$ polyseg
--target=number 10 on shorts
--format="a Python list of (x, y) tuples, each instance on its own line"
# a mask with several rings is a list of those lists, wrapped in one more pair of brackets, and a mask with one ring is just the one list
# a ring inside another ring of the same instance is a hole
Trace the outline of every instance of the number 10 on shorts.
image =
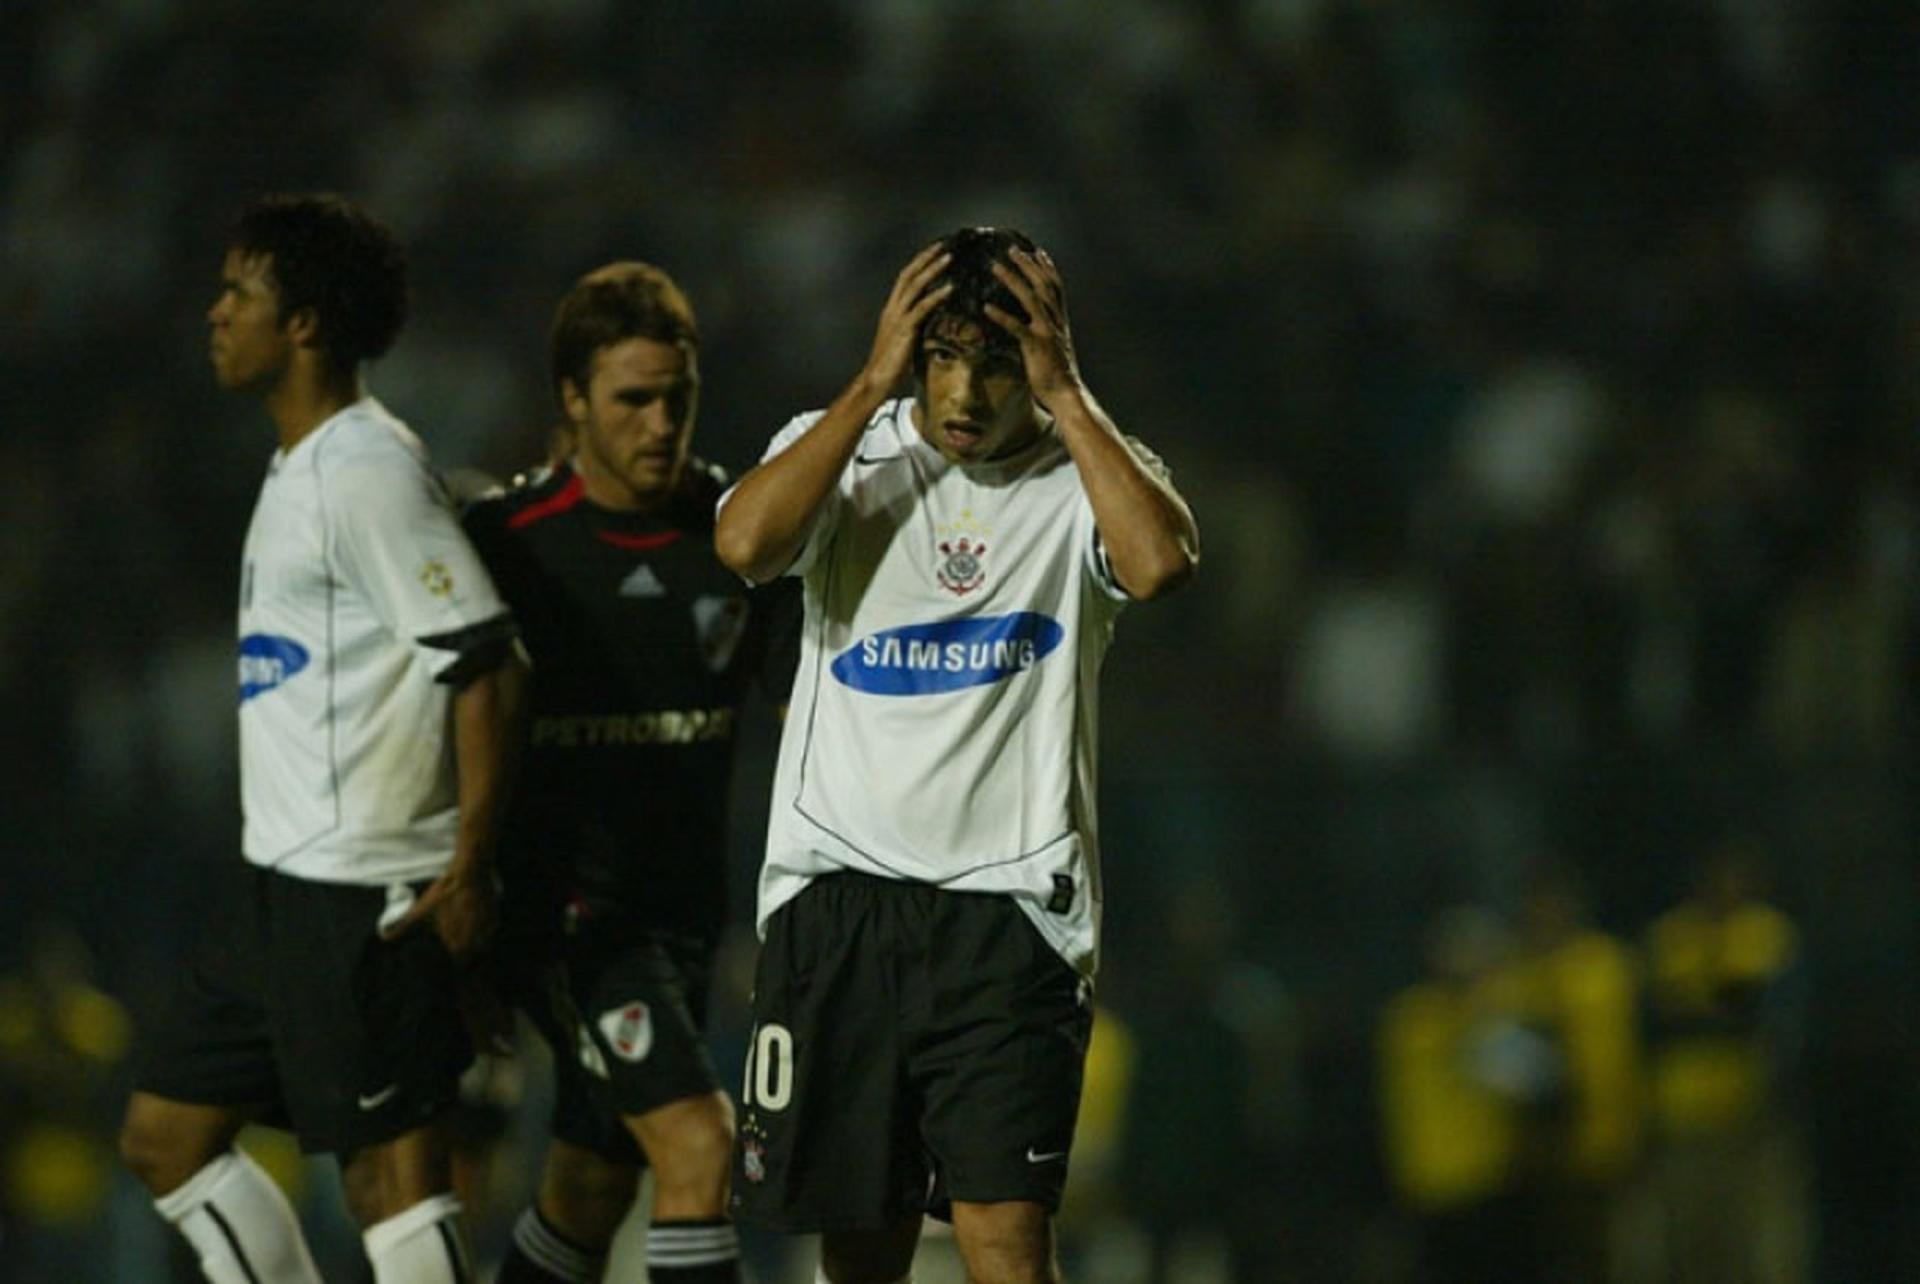
[(783, 1110), (791, 1101), (794, 1070), (792, 1035), (788, 1028), (778, 1022), (756, 1026), (748, 1046), (743, 1087), (743, 1104), (772, 1112)]

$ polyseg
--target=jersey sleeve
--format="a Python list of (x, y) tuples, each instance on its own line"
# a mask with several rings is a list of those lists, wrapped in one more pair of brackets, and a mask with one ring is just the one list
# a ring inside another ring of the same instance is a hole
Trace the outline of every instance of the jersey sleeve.
[[(462, 530), (485, 566), (492, 572), (496, 570), (507, 546), (505, 518), (502, 504), (497, 496), (489, 496), (465, 504), (458, 509), (458, 519)], [(497, 588), (501, 587), (496, 572), (495, 579)]]
[[(1087, 571), (1109, 599), (1117, 603), (1124, 603), (1132, 600), (1115, 576), (1091, 509), (1082, 491), (1082, 503), (1089, 536), (1085, 545)], [(1125, 441), (1143, 467), (1163, 482), (1171, 484), (1171, 472), (1162, 459), (1136, 437), (1126, 436)]]
[(471, 647), (492, 644), (511, 621), (493, 581), (455, 515), (450, 496), (428, 469), (415, 460), (373, 455), (346, 461), (331, 472), (326, 483), (330, 547), (343, 583), (363, 595), (371, 613), (397, 637), (408, 639), (419, 648), (436, 678), (453, 669)]
[(496, 591), (508, 610), (512, 610), (521, 599), (522, 586), (527, 578), (522, 548), (510, 532), (508, 523), (510, 512), (508, 505), (500, 497), (487, 497), (464, 507), (459, 514), (460, 526), (489, 576)]
[[(835, 486), (822, 502), (810, 521), (804, 541), (793, 561), (782, 574), (790, 576), (803, 576), (817, 558), (820, 550), (830, 540), (832, 530), (837, 521), (842, 496), (840, 485), (837, 480)], [(814, 410), (796, 416), (775, 434), (759, 461), (764, 463), (782, 453), (824, 416), (824, 410)], [(720, 496), (715, 507), (716, 514), (723, 510), (739, 485), (737, 481)]]

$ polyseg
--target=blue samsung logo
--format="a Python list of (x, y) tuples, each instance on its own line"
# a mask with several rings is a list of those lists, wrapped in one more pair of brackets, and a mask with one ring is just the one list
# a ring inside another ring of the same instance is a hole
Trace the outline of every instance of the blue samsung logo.
[(239, 699), (242, 704), (257, 695), (276, 687), (306, 667), (310, 659), (308, 650), (292, 639), (269, 634), (244, 635), (239, 644), (238, 670), (239, 680)]
[(1018, 612), (1006, 615), (949, 620), (885, 630), (862, 639), (835, 658), (830, 668), (837, 681), (856, 690), (879, 695), (922, 695), (954, 691), (993, 683), (1030, 668), (1061, 644), (1065, 630), (1056, 620), (1036, 612)]

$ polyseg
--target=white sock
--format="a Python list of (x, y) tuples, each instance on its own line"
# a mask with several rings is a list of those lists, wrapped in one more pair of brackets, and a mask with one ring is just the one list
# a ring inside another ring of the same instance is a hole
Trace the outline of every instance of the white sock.
[(161, 1215), (180, 1230), (197, 1252), (202, 1270), (211, 1284), (323, 1284), (304, 1242), (299, 1225), (282, 1192), (254, 1160), (236, 1148), (211, 1161), (178, 1188), (154, 1202)]
[(363, 1241), (377, 1284), (471, 1284), (476, 1279), (460, 1237), (458, 1219), (462, 1206), (451, 1193), (433, 1196), (365, 1230)]

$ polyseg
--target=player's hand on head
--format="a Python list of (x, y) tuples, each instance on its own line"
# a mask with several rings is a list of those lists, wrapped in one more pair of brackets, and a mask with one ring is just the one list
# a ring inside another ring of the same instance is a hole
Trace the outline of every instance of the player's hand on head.
[(1013, 294), (1027, 314), (1026, 320), (990, 302), (984, 306), (987, 317), (1018, 340), (1030, 389), (1041, 405), (1049, 405), (1049, 399), (1079, 386), (1080, 378), (1071, 338), (1062, 277), (1051, 256), (1043, 249), (1032, 255), (1017, 247), (1011, 249), (1007, 259), (993, 264), (993, 274)]
[(876, 390), (890, 392), (897, 387), (911, 366), (919, 326), (936, 305), (952, 291), (952, 283), (941, 279), (951, 257), (938, 241), (921, 250), (899, 272), (880, 316), (871, 350), (861, 377)]

